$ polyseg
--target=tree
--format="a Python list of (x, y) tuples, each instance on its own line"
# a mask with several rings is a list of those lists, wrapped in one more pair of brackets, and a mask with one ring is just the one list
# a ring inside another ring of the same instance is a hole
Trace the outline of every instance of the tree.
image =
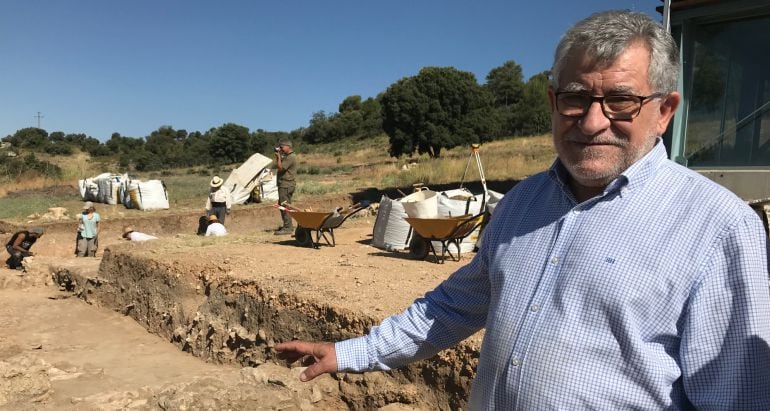
[(515, 121), (518, 135), (534, 135), (546, 133), (551, 129), (551, 112), (550, 103), (547, 96), (547, 92), (549, 85), (549, 72), (545, 71), (531, 77), (527, 82), (523, 90), (522, 99), (517, 106)]
[(382, 113), (379, 99), (369, 98), (362, 103), (361, 107), (362, 121), (361, 119), (360, 132), (363, 137), (372, 137), (380, 134), (383, 132), (382, 125)]
[(479, 141), (483, 128), (469, 118), (479, 119), (491, 114), (492, 102), (490, 93), (484, 91), (478, 84), (472, 73), (460, 71), (451, 67), (428, 67), (422, 69), (417, 76), (403, 78), (389, 87), (383, 94), (381, 100), (383, 128), (390, 138), (390, 155), (397, 156), (414, 153), (427, 153), (432, 157), (439, 157), (442, 149)]
[[(182, 154), (182, 143), (177, 140), (177, 132), (170, 126), (161, 126), (145, 138), (145, 148), (148, 152), (153, 154), (159, 161), (167, 167), (171, 167), (180, 166)], [(147, 161), (147, 164), (152, 164), (152, 161)]]
[(510, 59), (499, 67), (493, 68), (486, 77), (486, 88), (491, 92), (495, 99), (495, 107), (515, 105), (521, 100), (524, 86), (522, 67)]
[(28, 128), (24, 128), (16, 131), (13, 136), (8, 136), (3, 139), (3, 141), (10, 142), (14, 147), (36, 149), (42, 149), (48, 144), (48, 134), (46, 130), (34, 127), (30, 127)]
[(209, 152), (215, 163), (219, 164), (234, 163), (241, 162), (247, 159), (249, 155), (248, 145), (249, 139), (249, 131), (246, 127), (231, 123), (228, 123), (210, 131), (210, 139)]
[(345, 98), (340, 104), (338, 109), (340, 113), (345, 113), (345, 112), (361, 110), (362, 104), (361, 96), (357, 95), (353, 95)]

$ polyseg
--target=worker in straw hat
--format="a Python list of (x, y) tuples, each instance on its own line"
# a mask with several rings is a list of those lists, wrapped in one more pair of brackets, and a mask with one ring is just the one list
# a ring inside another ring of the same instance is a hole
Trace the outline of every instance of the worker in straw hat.
[(98, 246), (98, 234), (100, 218), (99, 213), (95, 211), (94, 204), (90, 201), (86, 201), (83, 206), (82, 211), (77, 217), (79, 223), (76, 244), (76, 255), (79, 257), (95, 257)]
[(151, 235), (136, 231), (130, 226), (125, 226), (123, 229), (122, 239), (123, 238), (129, 241), (140, 242), (146, 241), (153, 240), (157, 239), (157, 237)]
[(218, 176), (214, 176), (210, 183), (210, 190), (205, 207), (207, 216), (216, 215), (218, 220), (224, 225), (226, 215), (230, 214), (232, 200), (229, 190), (221, 188), (224, 181)]
[(217, 216), (212, 214), (208, 219), (209, 220), (208, 225), (205, 236), (222, 236), (227, 235), (227, 231), (224, 225), (220, 222), (218, 220)]
[(28, 230), (24, 230), (14, 233), (6, 245), (6, 249), (10, 256), (6, 261), (8, 268), (21, 270), (24, 271), (24, 268), (22, 264), (23, 258), (34, 255), (30, 250), (33, 244), (44, 234), (45, 230), (41, 227), (35, 227)]

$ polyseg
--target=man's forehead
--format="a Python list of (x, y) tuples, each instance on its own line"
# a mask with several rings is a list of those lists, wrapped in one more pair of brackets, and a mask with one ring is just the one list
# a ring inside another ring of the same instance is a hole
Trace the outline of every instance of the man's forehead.
[(581, 48), (570, 54), (559, 78), (559, 89), (566, 91), (580, 91), (588, 89), (600, 89), (619, 93), (633, 91), (637, 92), (649, 86), (648, 70), (649, 64), (649, 52), (642, 46), (631, 46), (618, 55), (614, 60), (600, 59), (583, 48)]

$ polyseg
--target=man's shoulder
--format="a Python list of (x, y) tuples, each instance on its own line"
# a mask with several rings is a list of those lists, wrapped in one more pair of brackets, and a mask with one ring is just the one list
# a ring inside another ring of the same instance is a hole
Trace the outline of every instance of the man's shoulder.
[(558, 183), (550, 176), (548, 171), (544, 171), (539, 173), (529, 176), (518, 182), (512, 187), (506, 195), (506, 197), (511, 197), (524, 195), (537, 192), (548, 186), (553, 186)]
[(688, 211), (691, 218), (695, 218), (699, 215), (715, 223), (731, 224), (748, 216), (755, 217), (754, 212), (747, 203), (730, 190), (695, 171), (669, 160), (662, 165), (658, 173), (653, 189), (656, 193), (651, 195), (656, 198), (655, 202), (659, 208), (668, 208), (672, 213), (674, 208), (680, 208)]

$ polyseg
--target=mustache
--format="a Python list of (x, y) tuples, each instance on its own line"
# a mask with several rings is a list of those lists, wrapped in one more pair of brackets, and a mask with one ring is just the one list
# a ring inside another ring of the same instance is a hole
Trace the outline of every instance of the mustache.
[(628, 142), (626, 139), (620, 138), (612, 133), (606, 133), (591, 136), (580, 133), (571, 133), (565, 136), (565, 141), (580, 144), (600, 144), (613, 145), (623, 147), (627, 146)]

